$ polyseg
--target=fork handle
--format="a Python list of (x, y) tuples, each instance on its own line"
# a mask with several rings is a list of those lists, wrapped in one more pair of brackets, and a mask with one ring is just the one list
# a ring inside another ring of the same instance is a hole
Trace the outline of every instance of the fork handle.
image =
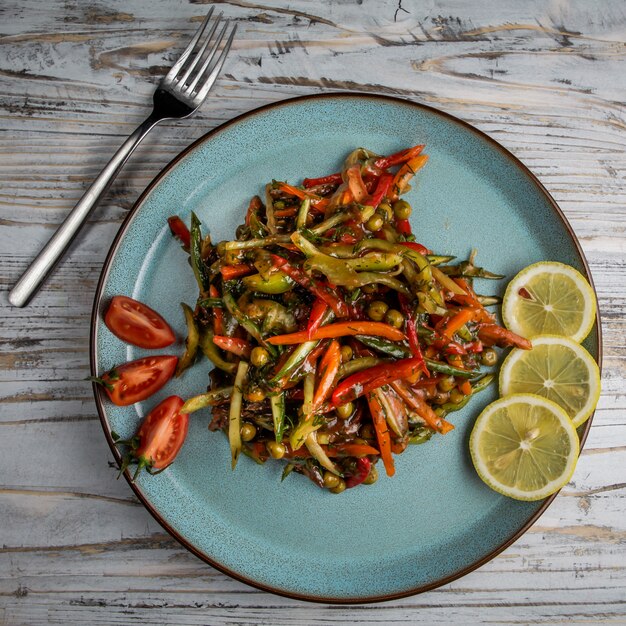
[(8, 299), (11, 304), (18, 307), (23, 307), (37, 291), (47, 276), (66, 251), (93, 209), (105, 193), (134, 150), (150, 130), (163, 118), (153, 112), (128, 138), (118, 150), (63, 222), (52, 237), (36, 257), (17, 282), (9, 293)]

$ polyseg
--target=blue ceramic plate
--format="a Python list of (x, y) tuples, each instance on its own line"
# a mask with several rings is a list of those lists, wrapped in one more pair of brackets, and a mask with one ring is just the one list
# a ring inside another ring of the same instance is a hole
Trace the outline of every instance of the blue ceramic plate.
[[(188, 222), (191, 210), (196, 212), (215, 241), (232, 238), (251, 196), (261, 192), (264, 183), (274, 178), (298, 183), (304, 177), (335, 172), (352, 148), (363, 146), (382, 154), (424, 142), (431, 159), (408, 197), (414, 208), (411, 220), (417, 239), (438, 252), (464, 258), (477, 247), (479, 264), (510, 278), (520, 269), (542, 259), (571, 264), (589, 277), (588, 267), (572, 231), (554, 201), (530, 172), (498, 143), (459, 120), (428, 107), (388, 97), (341, 94), (291, 99), (244, 115), (209, 133), (177, 157), (149, 186), (127, 218), (109, 254), (96, 295), (92, 336), (92, 368), (96, 373), (146, 353), (117, 340), (103, 324), (102, 315), (110, 296), (125, 293), (159, 310), (182, 338), (186, 332), (179, 302), (195, 303), (197, 288), (185, 255), (170, 233), (165, 218), (176, 213)], [(131, 487), (158, 521), (187, 548), (212, 565), (254, 586), (293, 597), (330, 602), (364, 602), (410, 595), (448, 582), (483, 564), (521, 535), (550, 502), (526, 503), (510, 500), (486, 488), (472, 468), (467, 441), (476, 415), (497, 396), (495, 388), (478, 396), (464, 411), (452, 415), (455, 431), (408, 450), (396, 459), (396, 477), (334, 496), (297, 474), (280, 483), (282, 464), (269, 462), (262, 468), (243, 456), (232, 473), (227, 440), (219, 433), (208, 433), (209, 411), (194, 413), (186, 443), (173, 466), (156, 477), (144, 475)], [(203, 361), (144, 403), (124, 408), (112, 406), (97, 389), (96, 398), (106, 436), (119, 459), (110, 437), (111, 428), (124, 437), (133, 435), (143, 416), (164, 397), (175, 393), (185, 398), (207, 389), (208, 361)], [(600, 337), (597, 325), (585, 344), (599, 360)], [(479, 284), (480, 293), (503, 292), (506, 281)], [(160, 352), (181, 354), (181, 344)]]

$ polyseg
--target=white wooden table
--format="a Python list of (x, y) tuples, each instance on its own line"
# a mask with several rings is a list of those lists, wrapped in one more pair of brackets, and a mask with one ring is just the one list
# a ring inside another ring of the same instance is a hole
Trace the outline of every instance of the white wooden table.
[[(28, 309), (10, 308), (6, 292), (121, 142), (146, 114), (153, 86), (193, 32), (208, 7), (202, 1), (3, 0), (0, 11), (0, 343), (0, 624), (290, 624), (484, 622), (511, 623), (626, 622), (626, 152), (626, 7), (623, 0), (554, 0), (547, 2), (432, 0), (318, 0), (224, 1), (219, 8), (240, 23), (239, 38), (214, 93), (197, 117), (164, 127), (141, 146), (52, 278)], [(151, 178), (187, 144), (220, 123), (257, 106), (296, 95), (338, 90), (393, 94), (434, 105), (479, 127), (515, 153), (536, 173), (563, 208), (586, 252), (598, 290), (604, 334), (603, 396), (575, 476), (535, 526), (504, 553), (472, 574), (437, 590), (404, 600), (352, 608), (309, 604), (264, 593), (224, 576), (180, 548), (138, 503), (125, 481), (116, 481), (89, 385), (82, 380), (88, 373), (89, 313), (102, 261), (122, 219)]]

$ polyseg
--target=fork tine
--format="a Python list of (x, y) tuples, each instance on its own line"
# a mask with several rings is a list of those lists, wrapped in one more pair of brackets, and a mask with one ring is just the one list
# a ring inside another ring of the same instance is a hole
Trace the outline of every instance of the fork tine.
[(183, 87), (186, 82), (202, 57), (212, 38), (222, 18), (223, 14), (221, 11), (217, 17), (210, 31), (206, 37), (206, 40), (187, 69), (183, 77), (178, 81), (180, 86)]
[(213, 69), (201, 88), (194, 98), (197, 101), (202, 102), (215, 82), (225, 62), (227, 55), (230, 50), (238, 25), (235, 24), (225, 45)]
[(214, 7), (212, 7), (208, 13), (192, 39), (179, 58), (170, 70), (163, 80), (166, 81), (173, 80), (181, 69), (187, 59), (202, 35), (214, 11)]
[(218, 36), (207, 57), (194, 79), (185, 90), (187, 95), (191, 95), (191, 94), (204, 74), (207, 68), (213, 60), (216, 54), (216, 52), (224, 38), (226, 32), (230, 24), (230, 20), (227, 20)]

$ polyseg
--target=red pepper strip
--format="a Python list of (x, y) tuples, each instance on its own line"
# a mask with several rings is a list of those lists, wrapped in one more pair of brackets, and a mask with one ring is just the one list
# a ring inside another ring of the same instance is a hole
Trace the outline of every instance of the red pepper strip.
[(232, 353), (240, 357), (249, 358), (252, 350), (251, 344), (247, 341), (243, 339), (218, 335), (214, 335), (213, 338), (215, 345), (224, 350)]
[(465, 295), (459, 294), (453, 294), (450, 299), (461, 304), (475, 308), (480, 309), (484, 308), (476, 296), (475, 293), (466, 280), (462, 278), (453, 278), (454, 282), (466, 292)]
[(387, 173), (380, 176), (375, 190), (372, 194), (370, 198), (368, 203), (376, 209), (386, 195), (393, 180), (393, 175)]
[(443, 375), (439, 375), (441, 376), (437, 376), (425, 379), (418, 380), (417, 382), (411, 384), (411, 388), (418, 389), (436, 386), (439, 382), (447, 377)]
[(315, 282), (299, 268), (291, 264), (285, 259), (277, 255), (272, 254), (272, 259), (276, 267), (280, 269), (296, 282), (327, 303), (338, 317), (347, 317), (349, 314), (349, 309), (346, 303), (327, 286), (319, 282)]
[[(222, 309), (217, 307), (213, 307), (213, 326), (214, 334), (218, 335), (222, 335), (224, 331), (224, 313)], [(220, 294), (218, 290), (214, 285), (210, 285), (209, 292), (210, 297), (219, 298)]]
[(421, 244), (414, 242), (401, 242), (400, 245), (414, 250), (418, 252), (423, 255), (431, 254), (430, 252), (426, 247)]
[(408, 219), (396, 219), (395, 224), (396, 230), (401, 234), (406, 236), (412, 234), (410, 223)]
[(327, 303), (319, 297), (317, 297), (312, 306), (307, 327), (307, 339), (310, 340), (321, 324), (328, 307)]
[(167, 219), (171, 231), (174, 237), (179, 240), (185, 250), (189, 250), (190, 246), (190, 231), (179, 216), (172, 216)]
[(273, 345), (286, 345), (320, 339), (360, 335), (370, 335), (382, 337), (394, 341), (401, 341), (406, 339), (405, 335), (399, 330), (383, 322), (359, 321), (353, 321), (349, 322), (340, 322), (326, 325), (317, 329), (313, 335), (309, 338), (306, 331), (301, 331), (293, 333), (271, 337), (267, 341)]
[(245, 224), (250, 227), (250, 222), (253, 214), (255, 214), (261, 209), (262, 205), (260, 198), (258, 196), (254, 196), (250, 201), (247, 211), (245, 220)]
[(316, 178), (305, 178), (302, 185), (306, 188), (315, 187), (313, 186), (328, 184), (338, 184), (342, 183), (342, 177), (341, 173), (335, 173), (330, 175), (322, 177)]
[(381, 456), (387, 475), (391, 477), (395, 474), (395, 470), (394, 463), (391, 451), (391, 440), (382, 402), (381, 402), (376, 390), (368, 394), (367, 399), (374, 427), (376, 434)]
[(360, 444), (346, 443), (344, 444), (334, 444), (330, 445), (326, 448), (326, 452), (329, 457), (346, 456), (354, 456), (356, 457), (370, 455), (380, 455), (379, 451), (375, 448), (366, 444)]
[(377, 168), (384, 170), (393, 166), (401, 164), (415, 157), (421, 153), (425, 146), (424, 143), (398, 152), (388, 156), (377, 159), (374, 163)]
[(439, 433), (444, 434), (455, 428), (453, 425), (437, 415), (431, 407), (426, 403), (421, 394), (414, 391), (403, 381), (397, 381), (390, 384), (393, 388), (407, 404), (412, 409), (423, 419), (429, 427)]
[(414, 315), (406, 295), (399, 293), (398, 297), (401, 309), (405, 317), (405, 327), (408, 340), (409, 346), (414, 357), (420, 358), (422, 361), (422, 370), (427, 377), (430, 377), (430, 373), (427, 368), (425, 363), (419, 342)]
[(345, 478), (346, 488), (352, 488), (364, 482), (369, 474), (371, 467), (371, 461), (368, 457), (357, 458), (356, 465), (356, 473), (348, 476)]
[(346, 170), (346, 176), (349, 189), (353, 196), (356, 202), (362, 202), (367, 197), (368, 193), (367, 189), (362, 178), (359, 165), (353, 165)]
[(254, 266), (247, 264), (239, 264), (235, 265), (227, 265), (221, 267), (220, 271), (224, 280), (231, 280), (248, 275), (256, 271)]
[(487, 324), (479, 327), (478, 335), (481, 341), (487, 346), (498, 345), (502, 347), (511, 346), (515, 346), (525, 350), (533, 349), (530, 341), (512, 332), (494, 324)]
[(406, 379), (421, 369), (423, 360), (418, 357), (414, 357), (381, 364), (360, 371), (344, 379), (333, 392), (332, 401), (335, 406), (339, 406), (366, 394), (375, 389), (398, 380)]
[(334, 384), (341, 362), (341, 354), (339, 342), (335, 339), (330, 344), (320, 363), (318, 370), (319, 374), (319, 382), (313, 398), (311, 412), (314, 413), (326, 399)]
[(442, 334), (450, 340), (454, 334), (468, 322), (472, 320), (474, 316), (474, 311), (470, 308), (461, 309), (461, 310), (450, 318), (447, 321), (443, 329)]

